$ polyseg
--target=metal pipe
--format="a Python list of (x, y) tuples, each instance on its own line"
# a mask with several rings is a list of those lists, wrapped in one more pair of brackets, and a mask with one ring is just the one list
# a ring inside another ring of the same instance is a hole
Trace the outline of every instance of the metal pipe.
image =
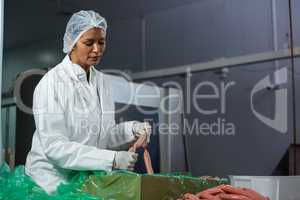
[[(3, 50), (3, 43), (4, 25), (4, 0), (0, 0), (0, 95), (2, 92), (1, 93), (2, 87), (2, 68)], [(2, 133), (2, 126), (1, 124), (0, 133), (0, 167), (4, 162), (3, 148)], [(1, 111), (0, 114), (0, 123), (2, 122), (1, 117)], [(1, 97), (0, 99), (0, 106), (1, 104)]]
[(142, 27), (141, 31), (142, 37), (141, 36), (142, 50), (142, 67), (143, 71), (146, 71), (146, 20), (144, 16), (142, 19)]
[(277, 13), (276, 0), (272, 0), (272, 15), (273, 31), (273, 40), (274, 50), (277, 51), (278, 51), (278, 35), (277, 30), (278, 32), (277, 23)]
[(145, 71), (146, 71), (146, 23), (145, 6), (145, 0), (142, 0), (141, 3), (142, 4), (141, 9), (141, 46), (142, 50), (141, 48), (142, 54), (142, 70)]
[[(273, 34), (273, 48), (275, 52), (279, 50), (278, 43), (278, 31), (277, 14), (277, 9), (276, 0), (271, 0), (272, 6), (272, 16)], [(276, 76), (276, 73), (274, 73), (274, 77), (272, 76), (271, 76), (272, 78), (273, 86), (272, 86), (274, 89), (278, 87), (279, 77)], [(275, 67), (275, 71), (279, 70), (279, 62), (280, 61), (276, 60), (274, 62)]]
[[(231, 67), (249, 64), (253, 64), (258, 63), (283, 59), (287, 59), (291, 57), (291, 49), (285, 49), (281, 50), (248, 55), (228, 58), (223, 58), (216, 60), (208, 62), (198, 63), (170, 68), (158, 70), (152, 70), (143, 72), (133, 73), (132, 77), (134, 80), (154, 78), (163, 77), (167, 77), (177, 75), (182, 75), (186, 74), (188, 68), (190, 71), (192, 73), (200, 71), (211, 70), (227, 67)], [(300, 57), (300, 47), (297, 47), (292, 50), (294, 57)]]
[(187, 69), (187, 71), (185, 75), (185, 85), (187, 89), (184, 91), (183, 95), (184, 99), (186, 96), (187, 101), (184, 101), (183, 99), (183, 111), (184, 111), (182, 115), (182, 130), (184, 134), (182, 134), (184, 151), (185, 161), (185, 167), (187, 171), (192, 172), (190, 156), (191, 152), (189, 144), (191, 144), (190, 138), (186, 131), (184, 124), (185, 124), (185, 119), (187, 118), (186, 114), (189, 113), (191, 108), (190, 109), (189, 99), (191, 96), (190, 92), (191, 86), (191, 78), (192, 74), (191, 74), (189, 69)]
[(296, 130), (297, 132), (296, 123), (296, 108), (295, 83), (295, 71), (294, 56), (295, 58), (294, 46), (293, 27), (292, 5), (292, 4), (291, 0), (288, 0), (289, 8), (289, 22), (290, 40), (290, 45), (291, 53), (290, 51), (291, 57), (291, 63), (292, 81), (292, 101), (293, 107), (292, 111), (293, 113), (293, 157), (294, 161), (293, 166), (294, 170), (294, 175), (297, 175), (297, 157), (296, 152), (297, 154), (296, 147), (297, 139), (297, 135)]
[[(272, 16), (273, 32), (273, 45), (274, 51), (278, 51), (279, 50), (278, 45), (278, 34), (277, 30), (278, 32), (277, 19), (277, 13), (276, 0), (272, 0)], [(276, 59), (275, 61), (275, 69), (277, 70), (279, 67), (279, 63)]]

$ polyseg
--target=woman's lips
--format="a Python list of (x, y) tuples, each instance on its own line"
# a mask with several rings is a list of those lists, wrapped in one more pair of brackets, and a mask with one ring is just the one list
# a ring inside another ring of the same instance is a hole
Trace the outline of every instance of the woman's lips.
[(98, 57), (90, 57), (91, 60), (96, 61), (100, 59), (100, 56), (96, 56)]

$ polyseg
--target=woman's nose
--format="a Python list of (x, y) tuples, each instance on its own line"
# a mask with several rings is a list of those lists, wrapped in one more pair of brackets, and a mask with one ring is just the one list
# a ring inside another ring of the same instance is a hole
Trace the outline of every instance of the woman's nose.
[(101, 49), (99, 44), (96, 44), (96, 42), (93, 46), (93, 51), (98, 53), (99, 51), (100, 53), (100, 49)]

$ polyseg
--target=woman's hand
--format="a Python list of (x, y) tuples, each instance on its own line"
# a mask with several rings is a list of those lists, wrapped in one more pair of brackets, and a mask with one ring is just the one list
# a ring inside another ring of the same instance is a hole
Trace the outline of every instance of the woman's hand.
[(133, 171), (134, 169), (134, 167), (138, 157), (138, 154), (137, 154), (133, 152), (121, 151), (117, 151), (119, 152), (116, 152), (114, 161), (113, 168), (118, 169), (128, 170)]
[(147, 135), (147, 143), (151, 142), (150, 141), (150, 137), (152, 130), (152, 129), (151, 125), (147, 122), (135, 122), (133, 125), (133, 132), (134, 136), (138, 138), (143, 135)]

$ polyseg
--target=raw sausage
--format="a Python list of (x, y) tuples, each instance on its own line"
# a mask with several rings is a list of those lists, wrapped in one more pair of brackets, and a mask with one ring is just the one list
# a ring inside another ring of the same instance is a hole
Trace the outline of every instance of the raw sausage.
[(230, 185), (221, 185), (216, 187), (208, 189), (198, 193), (195, 195), (193, 195), (189, 193), (182, 196), (183, 197), (176, 200), (269, 200), (269, 198), (263, 196), (253, 190), (245, 188), (236, 188)]
[(152, 174), (154, 173), (153, 170), (151, 159), (150, 155), (147, 149), (147, 136), (146, 134), (141, 136), (138, 139), (129, 150), (131, 152), (136, 152), (137, 149), (142, 147), (143, 149), (144, 147), (144, 157), (143, 155), (145, 166), (146, 166), (146, 170), (148, 174)]

